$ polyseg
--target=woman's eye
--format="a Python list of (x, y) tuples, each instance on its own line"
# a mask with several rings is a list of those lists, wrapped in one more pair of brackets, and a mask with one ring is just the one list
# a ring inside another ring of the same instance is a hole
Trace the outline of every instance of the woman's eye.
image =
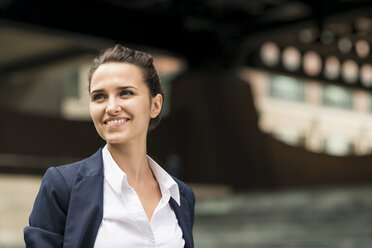
[(120, 95), (123, 96), (130, 96), (135, 94), (131, 91), (127, 90), (124, 90), (120, 92)]
[(94, 94), (92, 98), (95, 102), (96, 101), (103, 99), (104, 99), (104, 95), (102, 94), (96, 94), (95, 95)]

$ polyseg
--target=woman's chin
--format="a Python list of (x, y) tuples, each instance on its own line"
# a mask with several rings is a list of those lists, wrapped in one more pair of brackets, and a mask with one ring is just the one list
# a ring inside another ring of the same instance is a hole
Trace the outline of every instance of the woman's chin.
[(121, 137), (110, 137), (105, 139), (108, 144), (121, 144), (125, 143), (125, 139), (124, 139)]

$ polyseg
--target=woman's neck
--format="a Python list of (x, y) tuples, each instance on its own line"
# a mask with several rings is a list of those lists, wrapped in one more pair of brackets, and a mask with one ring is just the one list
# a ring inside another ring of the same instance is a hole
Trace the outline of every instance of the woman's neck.
[(112, 157), (117, 164), (120, 168), (120, 169), (126, 173), (128, 182), (132, 187), (139, 185), (143, 182), (153, 177), (152, 171), (149, 167), (147, 158), (146, 154), (146, 145), (132, 144), (133, 145), (116, 144), (112, 144), (108, 143), (107, 147)]

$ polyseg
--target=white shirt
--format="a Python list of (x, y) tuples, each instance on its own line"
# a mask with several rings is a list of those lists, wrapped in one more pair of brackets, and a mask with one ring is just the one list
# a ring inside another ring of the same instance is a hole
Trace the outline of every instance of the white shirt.
[(176, 216), (169, 204), (170, 196), (180, 205), (180, 197), (178, 185), (169, 174), (162, 169), (157, 163), (148, 156), (149, 165), (159, 185), (161, 191), (162, 197), (155, 210), (150, 221), (148, 219), (138, 196), (135, 191), (128, 183), (126, 174), (121, 170), (113, 159), (106, 145), (102, 150), (104, 169), (104, 181), (103, 190), (104, 194), (103, 211), (103, 218), (99, 228), (95, 242), (94, 248), (130, 248), (145, 247), (168, 248), (179, 248), (184, 247), (185, 243), (182, 237), (182, 231), (178, 224)]

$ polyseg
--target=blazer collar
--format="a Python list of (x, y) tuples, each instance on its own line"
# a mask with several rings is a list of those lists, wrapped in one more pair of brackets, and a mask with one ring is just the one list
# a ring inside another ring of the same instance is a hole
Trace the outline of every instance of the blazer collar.
[(169, 203), (172, 208), (174, 211), (178, 221), (179, 225), (183, 232), (183, 237), (185, 241), (185, 248), (193, 248), (194, 246), (193, 242), (192, 227), (192, 220), (193, 216), (190, 215), (191, 211), (188, 201), (184, 194), (184, 190), (183, 186), (179, 184), (180, 194), (180, 206), (172, 197), (169, 202)]
[(104, 174), (103, 162), (102, 153), (102, 148), (99, 148), (98, 151), (91, 156), (83, 160), (80, 168), (78, 174), (78, 176), (83, 177), (99, 176), (103, 176)]

